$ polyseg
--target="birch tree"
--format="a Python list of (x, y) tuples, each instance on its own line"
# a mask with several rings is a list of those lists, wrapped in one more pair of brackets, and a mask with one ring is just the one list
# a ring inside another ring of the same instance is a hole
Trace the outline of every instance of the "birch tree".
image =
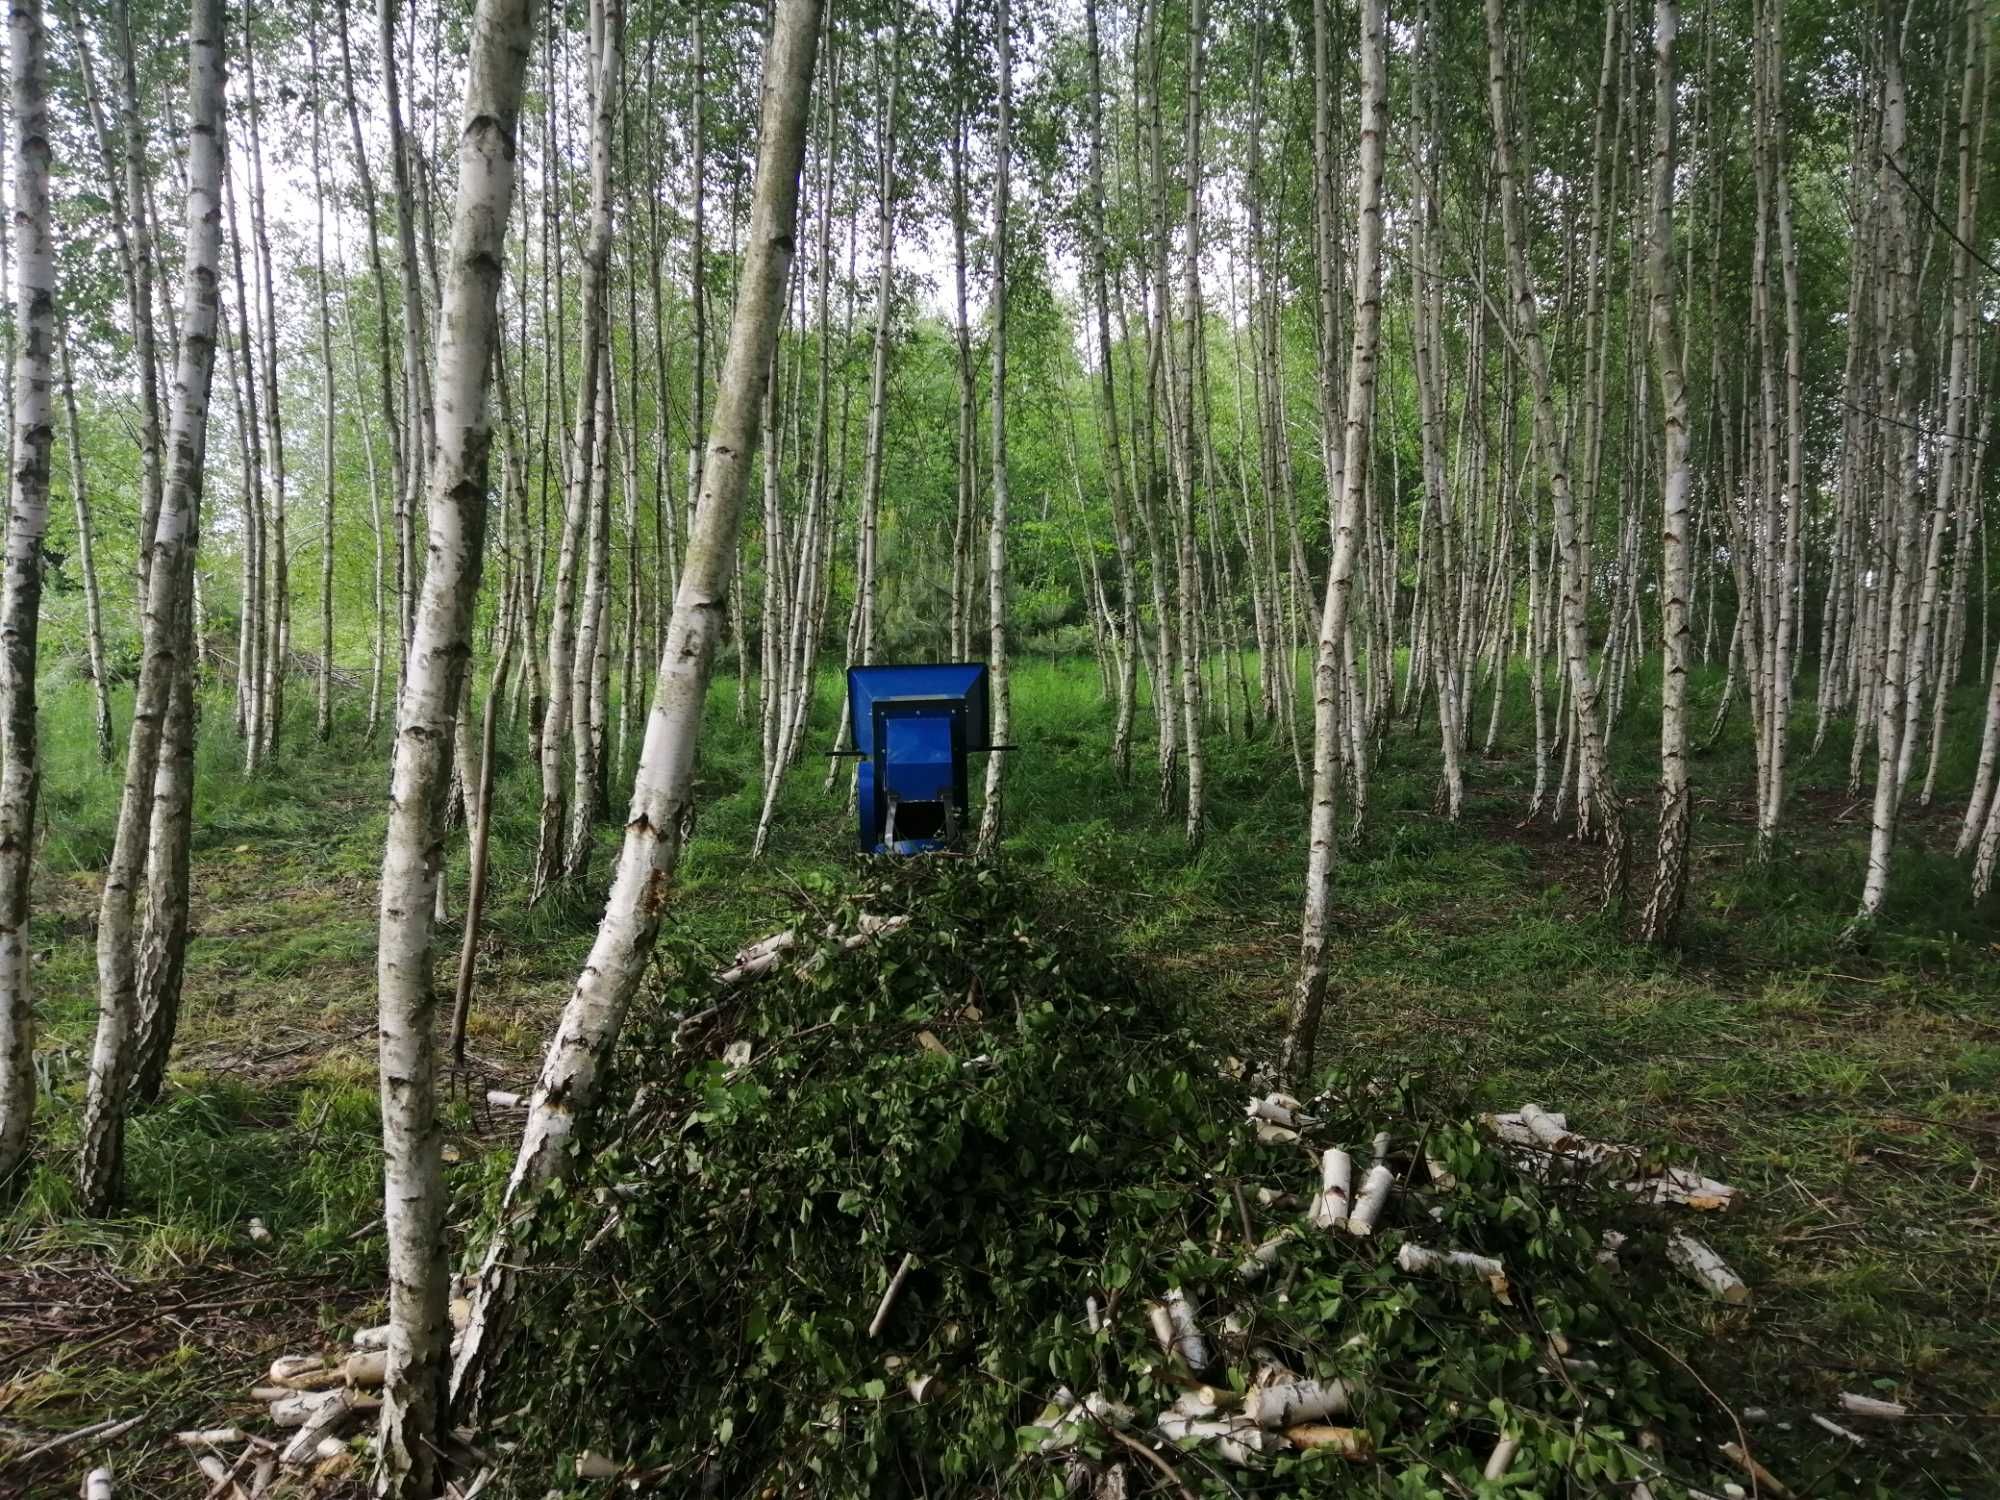
[(0, 583), (0, 730), (4, 730), (4, 752), (0, 752), (0, 1184), (11, 1178), (27, 1151), (34, 1111), (32, 955), (28, 939), (30, 888), (40, 774), (36, 685), (43, 541), (47, 525), (53, 433), (56, 266), (50, 207), (51, 150), (46, 71), (46, 36), (40, 0), (14, 0), (9, 13), (8, 66), (13, 125), (15, 246), (13, 300), (18, 337), (11, 397), (13, 441), (4, 583)]
[(702, 473), (702, 491), (691, 528), (604, 918), (547, 1050), (492, 1238), (486, 1248), (452, 1379), (454, 1410), (475, 1410), (506, 1340), (526, 1222), (546, 1184), (567, 1177), (575, 1166), (570, 1150), (578, 1117), (589, 1110), (664, 916), (681, 847), (682, 815), (689, 803), (703, 704), (726, 619), (743, 497), (756, 452), (758, 423), (795, 249), (798, 191), (819, 35), (820, 0), (777, 0), (765, 68), (748, 238)]
[(1688, 589), (1690, 576), (1688, 401), (1682, 367), (1673, 260), (1673, 188), (1675, 164), (1675, 46), (1679, 23), (1678, 0), (1654, 0), (1654, 133), (1651, 181), (1651, 223), (1646, 255), (1651, 337), (1662, 385), (1664, 486), (1662, 512), (1662, 682), (1658, 856), (1655, 883), (1643, 924), (1647, 939), (1657, 942), (1673, 934), (1686, 892), (1690, 829), (1686, 710), (1689, 657)]
[(481, 0), (474, 17), (447, 277), (439, 309), (434, 389), (437, 442), (430, 466), (428, 559), (399, 705), (387, 836), (380, 884), (379, 1061), (389, 1273), (389, 1338), (380, 1432), (378, 1491), (386, 1497), (429, 1496), (437, 1490), (437, 1439), (443, 1432), (450, 1333), (444, 1231), (443, 1131), (437, 1112), (432, 913), (446, 830), (444, 815), (455, 723), (470, 655), (473, 610), (482, 570), (492, 429), (488, 412), (488, 380), (501, 334), (498, 301), (515, 175), (516, 132), (533, 26), (530, 0)]
[[(1361, 78), (1357, 218), (1354, 252), (1352, 341), (1348, 360), (1341, 481), (1315, 661), (1313, 770), (1300, 972), (1279, 1064), (1282, 1077), (1301, 1082), (1311, 1077), (1328, 980), (1327, 945), (1337, 838), (1343, 644), (1347, 637), (1362, 494), (1370, 453), (1370, 432), (1380, 326), (1384, 151), (1388, 119), (1384, 15), (1381, 0), (1359, 0)], [(1314, 0), (1315, 39), (1324, 38), (1330, 27), (1327, 0)], [(1321, 163), (1320, 191), (1329, 192), (1328, 163)], [(1327, 46), (1315, 44), (1320, 68), (1326, 67)]]
[[(1010, 730), (1011, 702), (1008, 655), (1008, 605), (1007, 542), (1009, 495), (1006, 418), (1009, 224), (1011, 186), (1012, 46), (1008, 0), (995, 0), (996, 94), (993, 271), (991, 298), (991, 375), (990, 409), (991, 513), (988, 531), (989, 666), (991, 694), (990, 731), (992, 744), (1005, 745)], [(1002, 833), (1002, 800), (1007, 756), (996, 752), (988, 753), (978, 845), (982, 855), (996, 855)]]
[(82, 1122), (78, 1172), (82, 1200), (88, 1212), (107, 1212), (121, 1191), (127, 1098), (134, 1068), (137, 1001), (135, 918), (137, 887), (146, 867), (155, 776), (174, 682), (188, 647), (182, 612), (203, 487), (208, 408), (220, 314), (224, 103), (223, 15), (220, 0), (193, 0), (190, 16), (188, 196), (183, 295), (162, 500), (146, 568), (143, 650), (113, 850), (100, 904), (97, 949), (99, 1015)]

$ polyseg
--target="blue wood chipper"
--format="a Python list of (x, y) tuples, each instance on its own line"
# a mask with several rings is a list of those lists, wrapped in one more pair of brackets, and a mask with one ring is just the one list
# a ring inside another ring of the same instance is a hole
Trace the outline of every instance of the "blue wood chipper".
[(854, 749), (834, 752), (859, 757), (858, 840), (862, 853), (918, 854), (960, 847), (969, 812), (969, 756), (1007, 748), (990, 745), (989, 674), (984, 663), (852, 666), (847, 683)]

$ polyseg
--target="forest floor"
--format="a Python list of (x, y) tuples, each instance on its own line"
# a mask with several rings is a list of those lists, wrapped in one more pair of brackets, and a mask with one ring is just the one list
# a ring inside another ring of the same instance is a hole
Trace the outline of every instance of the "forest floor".
[[(2000, 921), (1972, 907), (1950, 850), (1971, 766), (1948, 759), (1937, 804), (1907, 816), (1889, 910), (1864, 952), (1837, 942), (1860, 886), (1869, 809), (1846, 793), (1846, 741), (1798, 763), (1783, 857), (1752, 866), (1749, 740), (1740, 713), (1717, 749), (1697, 760), (1696, 872), (1683, 942), (1667, 952), (1640, 947), (1597, 911), (1598, 855), (1525, 818), (1532, 733), (1516, 714), (1495, 757), (1469, 757), (1465, 817), (1455, 828), (1433, 812), (1435, 729), (1395, 725), (1374, 778), (1368, 824), (1340, 860), (1334, 969), (1322, 1060), (1431, 1082), (1482, 1108), (1541, 1102), (1593, 1137), (1680, 1148), (1749, 1195), (1746, 1209), (1703, 1227), (1756, 1292), (1748, 1310), (1689, 1299), (1649, 1334), (1687, 1360), (1731, 1407), (1762, 1406), (1783, 1424), (1758, 1450), (1804, 1494), (1989, 1495), (2000, 1448)], [(383, 1313), (373, 1006), (375, 887), (385, 817), (384, 746), (345, 726), (330, 747), (309, 742), (305, 702), (277, 772), (241, 776), (216, 698), (202, 755), (186, 1006), (167, 1095), (131, 1127), (126, 1210), (105, 1221), (77, 1216), (67, 1178), (94, 1018), (92, 924), (118, 787), (90, 758), (83, 693), (59, 687), (47, 708), (46, 827), (33, 934), (52, 1099), (43, 1112), (40, 1165), (0, 1222), (0, 1495), (72, 1495), (83, 1464), (70, 1452), (17, 1462), (45, 1439), (114, 1415), (146, 1418), (112, 1453), (131, 1495), (197, 1495), (204, 1489), (170, 1432), (256, 1416), (246, 1391), (274, 1354), (329, 1343)], [(1118, 786), (1106, 759), (1109, 717), (1089, 663), (1035, 664), (1018, 674), (1006, 865), (1076, 926), (1199, 1001), (1218, 1057), (1268, 1049), (1290, 992), (1304, 857), (1302, 802), (1288, 749), (1267, 739), (1210, 741), (1211, 833), (1195, 856), (1159, 811), (1145, 756), (1133, 787)], [(612, 847), (608, 830), (588, 886), (530, 909), (523, 895), (538, 793), (517, 732), (503, 749), (492, 904), (465, 1076), (451, 1105), (455, 1225), (467, 1221), (510, 1156), (515, 1121), (488, 1113), (482, 1090), (531, 1084), (542, 1039), (588, 945)], [(821, 796), (822, 762), (808, 762), (786, 786), (769, 860), (747, 857), (759, 801), (756, 737), (735, 723), (733, 681), (718, 684), (700, 774), (701, 817), (679, 879), (672, 927), (720, 956), (791, 921), (805, 892), (848, 879), (855, 863), (841, 796)], [(1854, 1448), (1808, 1424), (1842, 1390), (1892, 1396), (1922, 1416)], [(1633, 709), (1613, 739), (1631, 827), (1649, 826), (1656, 721)], [(827, 683), (812, 744), (831, 742), (836, 698)], [(441, 935), (441, 975), (456, 961), (456, 923)], [(453, 911), (463, 896), (463, 848), (453, 853)], [(274, 1234), (259, 1246), (245, 1232), (255, 1214)]]

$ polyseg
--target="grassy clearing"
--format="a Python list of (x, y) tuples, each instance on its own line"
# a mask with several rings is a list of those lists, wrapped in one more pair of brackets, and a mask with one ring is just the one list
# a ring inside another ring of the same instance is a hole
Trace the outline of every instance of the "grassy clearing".
[[(1969, 773), (1970, 717), (1940, 771), (1940, 805), (1909, 815), (1888, 915), (1865, 954), (1835, 946), (1860, 884), (1868, 811), (1847, 794), (1844, 736), (1796, 766), (1789, 849), (1768, 867), (1748, 864), (1750, 752), (1740, 710), (1716, 750), (1697, 760), (1697, 870), (1684, 943), (1667, 953), (1638, 949), (1596, 911), (1596, 857), (1523, 820), (1533, 739), (1518, 682), (1496, 757), (1470, 759), (1466, 818), (1456, 829), (1432, 813), (1434, 727), (1396, 725), (1373, 780), (1370, 822), (1342, 858), (1327, 1065), (1409, 1076), (1468, 1109), (1540, 1101), (1591, 1134), (1689, 1150), (1752, 1200), (1711, 1236), (1759, 1293), (1747, 1314), (1685, 1298), (1651, 1335), (1696, 1363), (1721, 1397), (1791, 1424), (1759, 1439), (1771, 1466), (1817, 1493), (1978, 1495), (2000, 1459), (2000, 1018), (2000, 933), (1992, 910), (1974, 911), (1949, 850)], [(68, 1159), (94, 1015), (91, 922), (118, 787), (91, 759), (86, 693), (58, 686), (47, 700), (46, 831), (34, 934), (50, 1075), (41, 1163), (0, 1224), (0, 1454), (110, 1413), (151, 1412), (145, 1431), (224, 1420), (259, 1363), (320, 1327), (350, 1326), (379, 1306), (379, 1191), (372, 1048), (374, 879), (383, 825), (384, 747), (345, 722), (330, 747), (312, 744), (301, 716), (278, 773), (241, 776), (220, 696), (206, 706), (187, 1011), (168, 1100), (134, 1126), (130, 1205), (120, 1218), (88, 1223), (72, 1217)], [(1288, 749), (1267, 740), (1210, 742), (1211, 835), (1196, 855), (1161, 816), (1145, 755), (1129, 788), (1107, 771), (1108, 714), (1089, 663), (1033, 664), (1018, 674), (1006, 861), (1055, 927), (1176, 987), (1217, 1055), (1262, 1051), (1287, 998), (1303, 866), (1301, 801)], [(747, 859), (759, 798), (755, 729), (737, 725), (733, 679), (720, 682), (710, 712), (699, 823), (681, 872), (670, 938), (720, 953), (787, 922), (804, 897), (850, 880), (855, 863), (841, 795), (821, 796), (822, 762), (786, 784), (769, 861)], [(538, 790), (519, 732), (504, 738), (493, 902), (471, 1045), (476, 1082), (522, 1085), (589, 940), (613, 843), (608, 830), (587, 888), (530, 910), (524, 903)], [(1852, 1452), (1805, 1421), (1837, 1391), (1879, 1389), (1939, 1416)], [(1614, 731), (1619, 785), (1643, 847), (1656, 723), (1635, 705)], [(471, 1213), (505, 1124), (461, 1103), (453, 1116), (461, 1220)], [(135, 1441), (117, 1459), (157, 1494), (196, 1494), (184, 1459)], [(71, 1488), (75, 1464), (9, 1475), (0, 1459), (0, 1493)], [(813, 744), (831, 740), (837, 702), (831, 678), (820, 690)], [(244, 1237), (252, 1213), (276, 1231), (269, 1248)], [(454, 907), (464, 885), (462, 848), (451, 856)]]

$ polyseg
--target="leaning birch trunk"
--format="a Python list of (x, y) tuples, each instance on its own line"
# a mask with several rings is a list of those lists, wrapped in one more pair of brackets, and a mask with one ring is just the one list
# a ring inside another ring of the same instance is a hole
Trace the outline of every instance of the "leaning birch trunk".
[(128, 742), (126, 771), (113, 849), (100, 907), (97, 952), (99, 1014), (82, 1125), (78, 1170), (83, 1203), (91, 1213), (108, 1211), (121, 1188), (123, 1134), (137, 1018), (137, 946), (134, 935), (137, 889), (146, 867), (155, 776), (173, 686), (189, 645), (182, 628), (183, 592), (191, 577), (183, 556), (194, 544), (194, 526), (202, 491), (208, 411), (220, 309), (224, 71), (220, 0), (194, 0), (190, 18), (190, 126), (184, 304), (169, 431), (166, 480), (147, 567), (142, 662)]
[[(1343, 646), (1346, 641), (1362, 493), (1366, 476), (1380, 315), (1380, 260), (1383, 230), (1382, 190), (1387, 101), (1382, 0), (1360, 0), (1362, 86), (1358, 217), (1354, 269), (1354, 320), (1347, 382), (1342, 479), (1315, 666), (1314, 767), (1300, 973), (1280, 1062), (1280, 1077), (1298, 1082), (1310, 1076), (1327, 983), (1326, 948), (1337, 837), (1340, 712)], [(1325, 28), (1324, 0), (1315, 4), (1315, 30)], [(1322, 178), (1332, 164), (1322, 162)]]
[[(1008, 597), (1006, 540), (1009, 499), (1006, 411), (1008, 224), (1011, 182), (1010, 141), (1012, 107), (1009, 0), (996, 0), (997, 106), (995, 141), (995, 212), (991, 331), (992, 361), (991, 432), (992, 498), (988, 542), (988, 562), (991, 698), (990, 743), (1004, 745), (1010, 730), (1011, 699), (1008, 665), (1007, 605)], [(1006, 760), (1004, 752), (988, 754), (978, 848), (983, 856), (997, 855), (1002, 829), (1002, 797)]]
[(798, 187), (818, 37), (819, 0), (780, 0), (766, 64), (758, 161), (741, 289), (716, 399), (702, 483), (636, 775), (630, 813), (602, 924), (549, 1047), (495, 1230), (486, 1252), (453, 1377), (453, 1407), (462, 1412), (475, 1409), (503, 1348), (525, 1224), (542, 1186), (574, 1169), (569, 1149), (578, 1116), (588, 1111), (658, 932), (680, 847), (683, 810), (688, 806), (703, 704), (727, 610), (745, 482), (755, 457), (758, 420), (794, 249)]
[(49, 199), (50, 145), (45, 66), (46, 38), (40, 0), (17, 0), (10, 9), (8, 69), (12, 95), (18, 255), (15, 264), (15, 315), (21, 335), (13, 374), (12, 421), (14, 444), (3, 588), (0, 592), (0, 726), (4, 726), (4, 760), (0, 762), (0, 1182), (11, 1176), (26, 1154), (34, 1110), (32, 960), (28, 934), (35, 823), (39, 778), (36, 686), (42, 550), (49, 504), (50, 458), (54, 427), (52, 366), (56, 277)]
[(515, 173), (517, 119), (533, 32), (529, 0), (480, 0), (474, 23), (446, 286), (438, 310), (434, 449), (428, 500), (429, 557), (400, 701), (381, 889), (378, 969), (381, 1101), (390, 1302), (388, 1356), (379, 1441), (379, 1492), (387, 1497), (428, 1496), (437, 1491), (437, 1442), (444, 1425), (450, 1331), (441, 1127), (436, 1109), (432, 907), (446, 831), (444, 815), (455, 720), (470, 649), (488, 503), (488, 377), (501, 331), (497, 305)]
[(1652, 171), (1652, 224), (1647, 260), (1651, 336), (1661, 376), (1664, 453), (1661, 598), (1663, 655), (1658, 858), (1653, 893), (1643, 921), (1648, 941), (1665, 941), (1677, 927), (1687, 885), (1691, 799), (1688, 780), (1686, 707), (1690, 641), (1687, 599), (1690, 579), (1688, 406), (1676, 313), (1672, 237), (1675, 107), (1674, 49), (1678, 26), (1678, 0), (1654, 0), (1654, 137)]

